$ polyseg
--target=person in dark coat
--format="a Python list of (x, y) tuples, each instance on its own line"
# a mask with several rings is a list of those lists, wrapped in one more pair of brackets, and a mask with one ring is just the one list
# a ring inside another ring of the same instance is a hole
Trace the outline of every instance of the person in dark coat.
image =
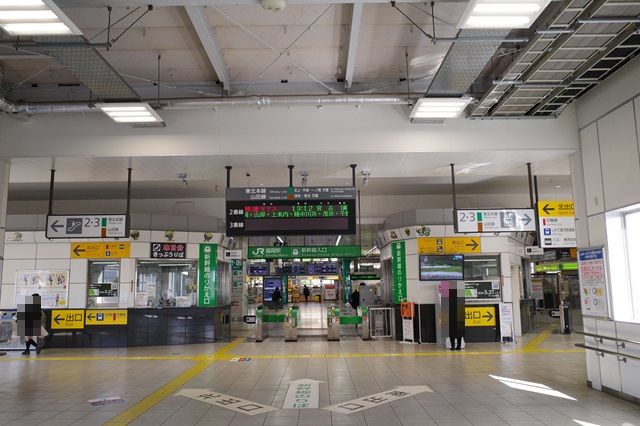
[(30, 355), (30, 346), (33, 346), (39, 355), (41, 349), (41, 345), (38, 345), (34, 339), (34, 337), (39, 338), (42, 334), (41, 330), (44, 325), (44, 315), (41, 308), (41, 299), (39, 293), (34, 293), (22, 309), (18, 309), (18, 323), (19, 335), (24, 338), (25, 344), (25, 351), (22, 352), (23, 355)]
[(453, 289), (449, 289), (449, 335), (451, 346), (451, 350), (461, 350), (462, 340), (465, 334), (465, 308), (464, 303), (457, 303), (457, 291)]
[(272, 295), (272, 301), (276, 306), (280, 306), (282, 301), (282, 295), (279, 288), (277, 286)]
[(350, 298), (349, 302), (354, 310), (357, 310), (360, 304), (360, 294), (358, 288), (356, 288), (351, 295)]
[(305, 300), (305, 302), (308, 302), (308, 299), (310, 295), (310, 291), (306, 284), (303, 288), (303, 293)]

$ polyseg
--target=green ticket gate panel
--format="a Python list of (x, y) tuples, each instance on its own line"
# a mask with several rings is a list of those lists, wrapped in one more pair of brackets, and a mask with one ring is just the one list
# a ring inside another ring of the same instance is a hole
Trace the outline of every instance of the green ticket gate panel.
[(290, 306), (285, 309), (284, 320), (284, 337), (286, 342), (298, 340), (298, 335), (299, 313), (297, 306)]
[(369, 307), (367, 306), (363, 306), (358, 308), (358, 311), (360, 311), (362, 322), (361, 338), (364, 340), (370, 340), (370, 332), (369, 311)]
[(262, 342), (267, 336), (266, 329), (264, 326), (264, 314), (263, 307), (259, 306), (256, 310), (255, 333), (255, 338), (256, 342)]

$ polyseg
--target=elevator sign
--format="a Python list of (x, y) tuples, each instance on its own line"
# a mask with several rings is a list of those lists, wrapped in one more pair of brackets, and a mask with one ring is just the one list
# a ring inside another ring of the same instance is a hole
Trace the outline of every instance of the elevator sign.
[(90, 238), (128, 238), (128, 219), (127, 215), (47, 215), (46, 236), (48, 239), (71, 238), (75, 239)]

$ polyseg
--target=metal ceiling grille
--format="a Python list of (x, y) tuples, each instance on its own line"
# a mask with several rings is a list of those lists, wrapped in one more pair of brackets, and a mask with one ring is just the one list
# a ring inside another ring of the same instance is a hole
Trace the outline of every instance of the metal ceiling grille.
[(640, 52), (640, 38), (636, 23), (612, 21), (612, 18), (634, 18), (640, 16), (640, 2), (633, 0), (574, 0), (558, 13), (546, 32), (537, 34), (506, 71), (502, 78), (502, 83), (496, 82), (480, 101), (471, 116), (547, 116), (557, 114), (572, 101), (593, 87)]
[[(446, 56), (430, 85), (426, 93), (430, 95), (461, 95), (465, 94), (500, 46), (502, 42), (476, 42), (472, 43), (454, 42), (448, 51)], [(509, 30), (479, 30), (460, 30), (457, 37), (480, 38), (490, 38), (501, 39), (509, 35)]]
[(120, 75), (102, 56), (95, 48), (83, 46), (73, 47), (75, 43), (81, 44), (89, 42), (82, 36), (58, 36), (54, 37), (36, 37), (35, 41), (44, 45), (51, 44), (52, 45), (36, 49), (52, 57), (69, 71), (94, 93), (98, 98), (104, 101), (114, 101), (139, 100), (139, 96)]

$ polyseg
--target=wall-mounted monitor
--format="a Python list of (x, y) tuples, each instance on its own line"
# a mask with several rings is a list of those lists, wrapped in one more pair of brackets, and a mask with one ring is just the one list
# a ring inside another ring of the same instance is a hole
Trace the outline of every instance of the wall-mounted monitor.
[(459, 281), (464, 280), (464, 255), (419, 255), (419, 277), (420, 281)]

